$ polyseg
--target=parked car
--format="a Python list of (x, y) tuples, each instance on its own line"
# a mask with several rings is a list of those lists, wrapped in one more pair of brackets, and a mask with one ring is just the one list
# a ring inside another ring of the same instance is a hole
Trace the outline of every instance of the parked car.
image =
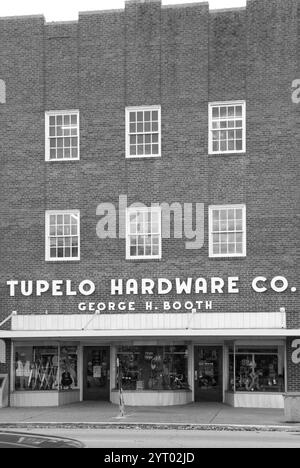
[(24, 433), (20, 432), (0, 431), (0, 449), (3, 448), (85, 448), (84, 444), (76, 440), (51, 436), (47, 436), (36, 434)]

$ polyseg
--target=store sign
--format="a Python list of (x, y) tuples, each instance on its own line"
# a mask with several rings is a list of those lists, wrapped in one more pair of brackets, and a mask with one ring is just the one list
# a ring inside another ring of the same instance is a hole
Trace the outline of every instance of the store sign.
[(297, 339), (292, 342), (292, 348), (296, 350), (292, 353), (292, 360), (293, 364), (300, 364), (300, 339)]
[[(161, 278), (153, 279), (149, 278), (135, 279), (110, 279), (109, 291), (105, 291), (104, 287), (90, 280), (84, 280), (77, 284), (70, 280), (54, 280), (50, 282), (43, 280), (31, 281), (33, 280), (23, 281), (11, 280), (7, 282), (10, 297), (40, 297), (45, 295), (55, 297), (70, 296), (99, 298), (101, 302), (79, 302), (78, 307), (79, 312), (102, 313), (114, 311), (132, 312), (143, 307), (139, 302), (138, 306), (133, 298), (137, 297), (139, 301), (142, 297), (146, 298), (144, 309), (149, 312), (158, 310), (167, 311), (189, 311), (194, 312), (213, 309), (212, 296), (221, 295), (238, 295), (240, 291), (240, 279), (237, 275), (224, 278), (220, 277), (203, 278), (203, 277), (182, 279), (178, 278), (173, 279)], [(282, 276), (278, 276), (269, 279), (264, 276), (260, 276), (253, 279), (249, 285), (250, 289), (259, 294), (269, 291), (279, 294), (286, 292), (296, 292), (297, 290), (294, 286), (290, 286), (288, 279)], [(152, 301), (150, 297), (164, 298), (159, 307)], [(184, 296), (185, 300), (181, 301), (178, 296)], [(110, 298), (103, 302), (103, 296)], [(172, 296), (172, 301), (168, 300), (168, 296)], [(176, 300), (173, 300), (176, 295)]]
[[(171, 280), (166, 278), (159, 278), (155, 280), (147, 278), (137, 280), (133, 279), (124, 280), (122, 279), (110, 279), (110, 295), (113, 296), (151, 295), (155, 294), (162, 295), (167, 295), (172, 293), (177, 295), (206, 294), (238, 294), (240, 291), (239, 287), (240, 281), (239, 276), (225, 278), (217, 277), (205, 278), (201, 277), (197, 278), (188, 278), (184, 280), (177, 278)], [(95, 293), (104, 293), (100, 286), (98, 291), (97, 285), (92, 280), (84, 280), (77, 284), (70, 280), (54, 280), (50, 282), (43, 280), (31, 281), (23, 281), (11, 280), (6, 283), (9, 288), (10, 297), (14, 297), (20, 295), (27, 297), (34, 296), (40, 297), (46, 294), (50, 294), (55, 297), (64, 296), (90, 296)], [(289, 290), (293, 293), (296, 292), (296, 287), (290, 287), (287, 277), (279, 276), (269, 279), (263, 276), (253, 278), (251, 286), (254, 291), (258, 293), (264, 293), (268, 291), (272, 291), (278, 293), (282, 293)]]

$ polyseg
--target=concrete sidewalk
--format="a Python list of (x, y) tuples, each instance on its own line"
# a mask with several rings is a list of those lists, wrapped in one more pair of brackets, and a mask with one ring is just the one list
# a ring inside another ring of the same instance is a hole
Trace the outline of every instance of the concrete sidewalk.
[(119, 407), (110, 403), (96, 402), (83, 402), (57, 408), (6, 408), (0, 409), (0, 428), (15, 427), (65, 427), (93, 427), (97, 428), (106, 427), (127, 427), (172, 428), (238, 430), (290, 430), (300, 432), (300, 424), (291, 424), (285, 421), (283, 410), (233, 408), (226, 405), (214, 403), (196, 403), (183, 406), (169, 407), (125, 407), (125, 418), (120, 417)]

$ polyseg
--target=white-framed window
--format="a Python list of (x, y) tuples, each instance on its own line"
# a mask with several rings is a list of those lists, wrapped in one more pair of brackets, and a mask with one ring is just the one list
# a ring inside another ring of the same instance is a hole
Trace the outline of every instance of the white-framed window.
[(209, 154), (242, 153), (246, 151), (246, 101), (236, 101), (232, 102), (209, 103)]
[(80, 156), (80, 143), (79, 120), (79, 110), (67, 110), (65, 111), (50, 111), (45, 113), (45, 134), (46, 142), (45, 140), (46, 161), (70, 161), (79, 160)]
[(148, 107), (130, 107), (126, 108), (126, 158), (136, 158), (157, 157), (161, 156), (161, 106), (150, 106)]
[(209, 257), (246, 257), (246, 205), (221, 205), (219, 206), (209, 206)]
[(162, 255), (161, 228), (161, 207), (152, 207), (150, 208), (128, 208), (126, 214), (126, 259), (160, 259)]
[(46, 214), (45, 224), (46, 238), (46, 261), (71, 261), (80, 260), (80, 212), (77, 210), (62, 210), (57, 211), (47, 211)]

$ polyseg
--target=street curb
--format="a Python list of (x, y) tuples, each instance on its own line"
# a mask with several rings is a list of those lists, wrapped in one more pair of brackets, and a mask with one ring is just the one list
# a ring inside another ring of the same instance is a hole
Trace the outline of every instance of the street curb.
[(17, 422), (13, 423), (0, 423), (0, 429), (24, 429), (75, 429), (116, 429), (121, 430), (130, 429), (153, 430), (187, 430), (210, 431), (226, 431), (263, 432), (300, 432), (300, 423), (294, 426), (290, 425), (281, 426), (275, 425), (247, 425), (225, 424), (197, 424), (163, 423), (110, 423), (88, 422), (66, 422), (62, 423), (52, 422)]

